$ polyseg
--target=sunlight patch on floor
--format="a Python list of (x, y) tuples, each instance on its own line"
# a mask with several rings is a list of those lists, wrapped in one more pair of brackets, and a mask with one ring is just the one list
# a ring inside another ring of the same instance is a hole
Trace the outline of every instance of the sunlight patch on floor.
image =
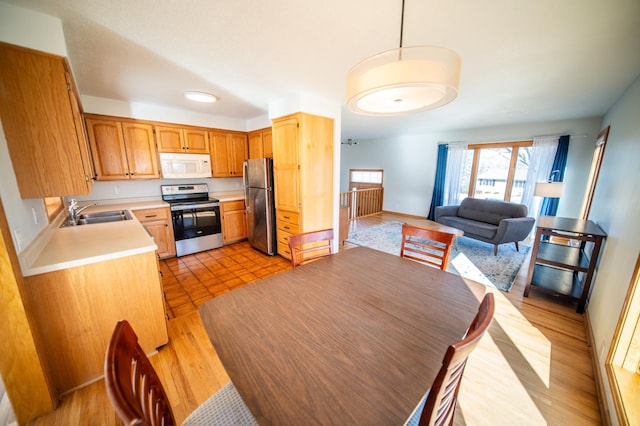
[[(463, 378), (458, 403), (465, 424), (472, 425), (490, 424), (495, 425), (517, 424), (526, 425), (543, 425), (547, 423), (543, 414), (537, 406), (530, 393), (520, 379), (517, 373), (517, 367), (512, 366), (490, 334), (486, 333), (479, 345), (469, 358)], [(487, 387), (488, 383), (500, 383), (500, 387)], [(508, 420), (504, 418), (504, 413), (509, 413)]]
[(497, 306), (496, 309), (500, 311), (500, 315), (497, 315), (494, 319), (502, 329), (508, 338), (509, 342), (504, 342), (504, 346), (512, 346), (520, 352), (513, 355), (521, 357), (535, 373), (545, 387), (549, 388), (550, 384), (551, 370), (551, 362), (552, 350), (551, 343), (547, 337), (527, 320), (521, 313), (500, 291), (494, 292)]
[(461, 276), (471, 279), (484, 285), (494, 288), (496, 287), (493, 284), (473, 263), (469, 258), (462, 253), (458, 253), (454, 258), (449, 261), (454, 266)]

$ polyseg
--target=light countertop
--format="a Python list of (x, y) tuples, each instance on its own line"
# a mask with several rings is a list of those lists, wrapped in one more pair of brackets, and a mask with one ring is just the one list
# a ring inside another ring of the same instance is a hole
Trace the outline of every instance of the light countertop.
[(233, 191), (213, 193), (210, 193), (211, 198), (212, 197), (220, 200), (220, 202), (235, 201), (240, 200), (244, 200), (244, 193), (241, 189), (237, 191)]
[[(29, 276), (147, 252), (157, 250), (157, 246), (134, 214), (132, 220), (60, 228), (68, 214), (66, 209), (19, 255), (23, 276)], [(115, 210), (133, 210), (168, 207), (170, 205), (158, 198), (100, 200), (80, 203), (80, 206), (95, 203), (81, 213), (92, 213)], [(243, 190), (209, 193), (211, 197), (218, 199), (222, 202), (244, 200)]]
[[(65, 209), (34, 242), (19, 255), (23, 276), (29, 276), (123, 257), (157, 250), (157, 246), (133, 213), (131, 220), (107, 223), (102, 223), (60, 228), (68, 213)], [(87, 208), (81, 213), (91, 213), (114, 210), (132, 210), (163, 207), (168, 207), (167, 203), (160, 200), (153, 201), (101, 204)]]

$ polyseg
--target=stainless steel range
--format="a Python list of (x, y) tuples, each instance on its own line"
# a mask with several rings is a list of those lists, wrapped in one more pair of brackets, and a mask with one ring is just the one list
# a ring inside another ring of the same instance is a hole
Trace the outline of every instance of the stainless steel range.
[(161, 185), (162, 199), (170, 204), (176, 247), (177, 257), (201, 251), (222, 247), (223, 243), (219, 200), (208, 197), (208, 184), (183, 184), (181, 185)]

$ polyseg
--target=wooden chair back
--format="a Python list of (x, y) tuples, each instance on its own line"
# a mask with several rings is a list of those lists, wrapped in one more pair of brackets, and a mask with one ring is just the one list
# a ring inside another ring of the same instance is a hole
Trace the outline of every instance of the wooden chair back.
[(119, 417), (127, 425), (163, 425), (170, 426), (176, 424), (174, 416), (164, 389), (152, 365), (138, 342), (137, 336), (128, 322), (124, 319), (117, 324), (108, 345), (105, 358), (105, 384), (108, 396)]
[(402, 239), (400, 256), (406, 258), (440, 268), (442, 270), (446, 270), (448, 260), (452, 245), (455, 239), (455, 234), (448, 233), (432, 229), (422, 228), (406, 224), (403, 224), (402, 231)]
[(475, 348), (484, 334), (488, 329), (492, 321), (495, 307), (494, 296), (491, 292), (484, 296), (477, 314), (471, 324), (464, 338), (447, 349), (441, 368), (429, 391), (419, 422), (419, 426), (444, 425), (452, 425), (454, 416), (457, 399), (463, 373), (469, 355)]
[(329, 255), (334, 254), (333, 241), (334, 237), (334, 233), (333, 229), (321, 230), (293, 235), (288, 238), (288, 242), (291, 253), (291, 260), (294, 268), (304, 263)]

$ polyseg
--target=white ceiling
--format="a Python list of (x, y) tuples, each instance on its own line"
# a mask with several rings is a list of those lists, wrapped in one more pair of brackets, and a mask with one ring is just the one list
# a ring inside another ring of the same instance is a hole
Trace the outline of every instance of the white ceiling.
[[(400, 117), (372, 117), (356, 115), (345, 110), (345, 79), (348, 69), (366, 57), (399, 46), (401, 0), (12, 0), (2, 0), (8, 3), (61, 18), (69, 55), (80, 92), (85, 95), (150, 103), (243, 119), (266, 115), (270, 101), (302, 94), (318, 96), (343, 105), (342, 139), (364, 139), (403, 133), (415, 133), (598, 116), (603, 115), (640, 73), (640, 0), (406, 0), (403, 45), (440, 45), (457, 51), (463, 60), (458, 99), (441, 109)], [(193, 104), (182, 97), (184, 90), (208, 91), (221, 97), (218, 103), (205, 105)]]

